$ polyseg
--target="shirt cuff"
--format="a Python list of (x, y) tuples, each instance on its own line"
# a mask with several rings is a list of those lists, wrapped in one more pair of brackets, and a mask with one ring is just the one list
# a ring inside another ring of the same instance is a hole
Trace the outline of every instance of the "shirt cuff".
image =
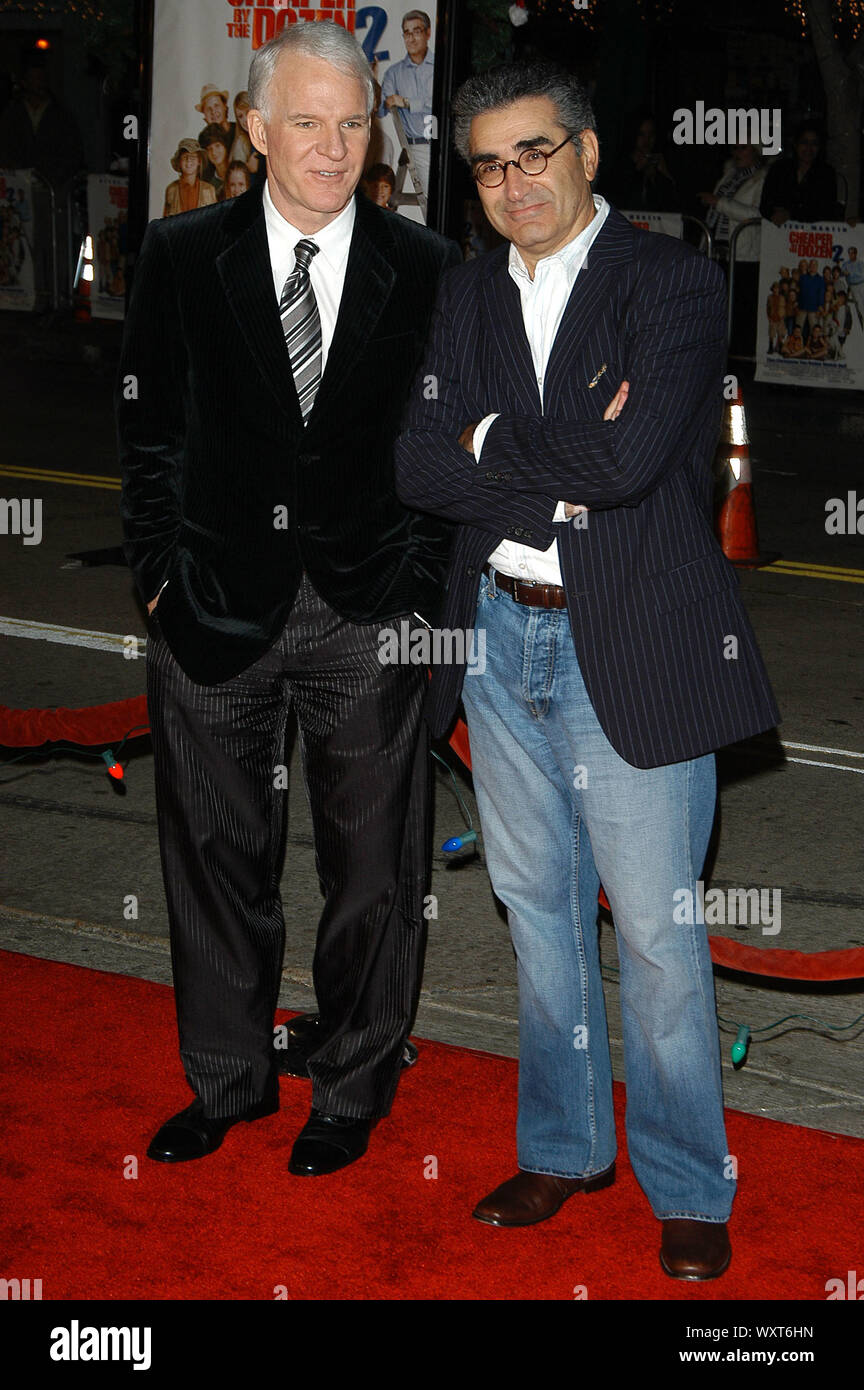
[(498, 417), (501, 412), (496, 412), (489, 414), (483, 418), (475, 428), (473, 438), (473, 448), (475, 459), (479, 462), (484, 441), (490, 427)]
[[(484, 417), (475, 428), (473, 438), (473, 447), (475, 459), (479, 462), (484, 442), (489, 429), (501, 412), (494, 412)], [(553, 523), (563, 523), (569, 519), (565, 513), (565, 504), (564, 500), (559, 500), (552, 518)]]

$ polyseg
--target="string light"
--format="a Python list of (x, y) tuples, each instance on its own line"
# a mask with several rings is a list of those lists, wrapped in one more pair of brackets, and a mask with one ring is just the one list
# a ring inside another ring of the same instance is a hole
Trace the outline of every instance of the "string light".
[[(593, 0), (589, 0), (586, 9), (578, 8), (573, 0), (536, 0), (532, 7), (539, 17), (567, 19), (594, 33), (600, 28), (596, 12), (603, 8)], [(832, 0), (832, 16), (835, 38), (855, 41), (864, 27), (864, 0)], [(673, 19), (678, 6), (676, 0), (635, 0), (644, 22), (654, 24)], [(808, 26), (804, 0), (783, 0), (784, 11), (797, 22), (802, 36), (806, 35)]]
[(26, 13), (40, 19), (72, 13), (80, 19), (87, 21), (91, 20), (99, 22), (105, 18), (104, 6), (91, 0), (62, 0), (58, 3), (51, 3), (51, 0), (32, 0), (32, 3), (21, 3), (17, 0), (0, 0), (0, 12), (11, 12)]
[[(858, 36), (864, 24), (864, 0), (832, 0), (832, 18), (835, 39), (846, 38), (854, 41)], [(786, 13), (796, 19), (800, 27), (802, 36), (806, 34), (808, 25), (804, 0), (783, 0)]]
[[(538, 15), (548, 18), (554, 17), (580, 23), (581, 27), (591, 32), (597, 32), (603, 17), (603, 7), (597, 4), (597, 0), (588, 0), (586, 8), (580, 8), (571, 0), (537, 0), (533, 7)], [(635, 0), (642, 18), (645, 22), (656, 23), (672, 19), (678, 0)]]

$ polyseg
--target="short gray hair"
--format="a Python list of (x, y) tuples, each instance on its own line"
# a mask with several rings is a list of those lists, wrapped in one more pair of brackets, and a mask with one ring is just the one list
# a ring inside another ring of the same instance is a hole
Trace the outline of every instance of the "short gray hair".
[(577, 154), (581, 153), (580, 132), (588, 129), (596, 132), (596, 122), (590, 100), (583, 84), (565, 69), (552, 64), (539, 63), (529, 65), (509, 64), (474, 75), (464, 82), (455, 95), (452, 106), (454, 144), (461, 157), (470, 164), (470, 130), (473, 119), (480, 114), (505, 107), (525, 98), (547, 97), (555, 104), (559, 122), (572, 138)]
[(269, 119), (269, 90), (278, 62), (284, 53), (315, 57), (327, 62), (342, 72), (355, 76), (366, 88), (367, 116), (371, 115), (375, 102), (374, 84), (370, 66), (361, 47), (346, 29), (332, 21), (302, 21), (288, 25), (256, 52), (251, 62), (248, 84), (248, 93), (252, 108), (260, 111)]

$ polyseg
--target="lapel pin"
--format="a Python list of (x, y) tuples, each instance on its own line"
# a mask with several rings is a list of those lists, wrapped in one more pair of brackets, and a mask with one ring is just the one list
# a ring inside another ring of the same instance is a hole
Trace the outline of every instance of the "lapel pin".
[(596, 386), (600, 378), (605, 373), (608, 364), (604, 363), (592, 379), (588, 384), (588, 390)]

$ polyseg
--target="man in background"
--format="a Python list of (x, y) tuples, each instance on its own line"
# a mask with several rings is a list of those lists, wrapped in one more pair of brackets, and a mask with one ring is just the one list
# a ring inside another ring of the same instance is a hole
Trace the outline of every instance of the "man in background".
[(431, 21), (428, 13), (413, 9), (405, 15), (402, 24), (402, 33), (406, 48), (406, 57), (389, 68), (382, 83), (383, 104), (386, 110), (399, 110), (413, 162), (423, 186), (417, 191), (429, 195), (430, 143), (433, 136), (432, 118), (434, 55), (429, 46), (431, 35)]
[(83, 167), (83, 147), (77, 122), (72, 112), (62, 106), (50, 89), (45, 55), (29, 50), (23, 56), (21, 77), (17, 91), (0, 116), (0, 168), (23, 169), (33, 168), (46, 179), (58, 193), (65, 189), (73, 177)]

